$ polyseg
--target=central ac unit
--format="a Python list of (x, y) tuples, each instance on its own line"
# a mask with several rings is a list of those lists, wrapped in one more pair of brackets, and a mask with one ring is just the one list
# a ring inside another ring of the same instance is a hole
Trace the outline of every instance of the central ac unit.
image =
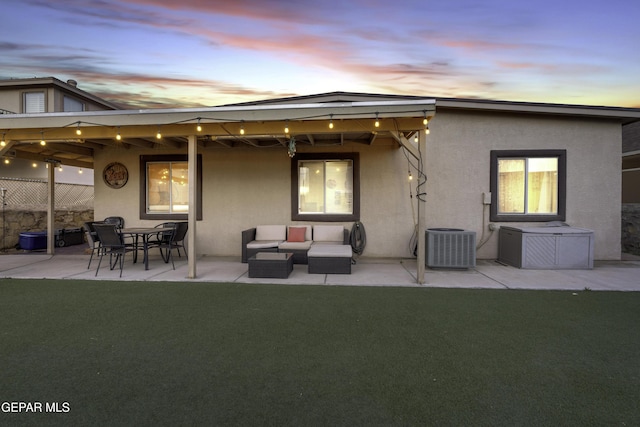
[(433, 268), (465, 269), (475, 267), (476, 263), (476, 233), (472, 231), (466, 231), (461, 229), (441, 228), (431, 228), (426, 230), (426, 266)]

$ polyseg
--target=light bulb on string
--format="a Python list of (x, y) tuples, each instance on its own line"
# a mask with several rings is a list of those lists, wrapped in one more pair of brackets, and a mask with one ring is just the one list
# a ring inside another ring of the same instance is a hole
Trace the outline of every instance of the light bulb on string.
[(423, 123), (426, 127), (428, 124), (428, 119), (426, 113), (426, 111), (424, 111), (424, 116)]
[(157, 132), (156, 137), (157, 139), (161, 139), (162, 137), (162, 135), (160, 131), (160, 127), (159, 126)]
[(78, 122), (76, 130), (76, 135), (78, 135), (78, 136), (82, 135), (82, 131), (80, 127), (80, 122)]
[(44, 133), (45, 132), (41, 131), (41, 136), (40, 145), (45, 146), (46, 144), (46, 142), (44, 138)]
[(245, 134), (245, 131), (244, 126), (245, 125), (241, 124), (240, 129), (240, 134), (243, 135)]
[(120, 131), (120, 129), (118, 126), (117, 131), (116, 140), (120, 141), (122, 138)]
[(6, 147), (5, 134), (4, 132), (2, 135), (2, 139), (0, 141), (0, 146), (4, 147), (5, 145)]
[(289, 130), (288, 121), (289, 120), (285, 121), (285, 125), (284, 132), (285, 134), (289, 134)]
[(376, 117), (375, 122), (374, 124), (376, 128), (380, 126), (379, 117), (378, 119), (378, 114), (376, 111)]
[(201, 119), (199, 117), (198, 120), (197, 126), (196, 128), (198, 132), (201, 132), (202, 131), (202, 127), (200, 123)]
[(332, 117), (333, 117), (333, 114), (331, 114), (330, 117), (329, 128), (332, 129), (334, 128), (334, 125)]

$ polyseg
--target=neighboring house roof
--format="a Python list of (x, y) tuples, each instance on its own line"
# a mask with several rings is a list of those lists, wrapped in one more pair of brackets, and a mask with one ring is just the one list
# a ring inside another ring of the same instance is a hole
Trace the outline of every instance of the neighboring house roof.
[(31, 78), (10, 79), (0, 80), (0, 91), (7, 89), (26, 89), (49, 88), (54, 87), (64, 93), (72, 94), (77, 98), (100, 106), (106, 110), (113, 110), (120, 109), (120, 107), (93, 94), (85, 91), (77, 87), (77, 83), (74, 79), (64, 82), (54, 77), (35, 77)]

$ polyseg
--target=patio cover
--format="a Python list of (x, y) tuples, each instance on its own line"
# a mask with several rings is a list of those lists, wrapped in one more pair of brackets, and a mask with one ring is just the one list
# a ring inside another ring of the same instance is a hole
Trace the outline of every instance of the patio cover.
[[(5, 145), (0, 148), (0, 156), (12, 156), (56, 164), (93, 168), (94, 153), (106, 147), (135, 146), (146, 148), (169, 147), (188, 153), (189, 195), (192, 204), (189, 211), (189, 254), (189, 278), (196, 278), (196, 159), (198, 151), (214, 145), (220, 145), (231, 148), (241, 145), (259, 147), (279, 144), (286, 148), (291, 138), (295, 138), (297, 144), (317, 145), (324, 140), (338, 141), (342, 144), (353, 143), (371, 144), (376, 138), (391, 138), (407, 149), (422, 168), (426, 151), (425, 120), (431, 120), (435, 114), (435, 99), (415, 99), (344, 101), (348, 97), (337, 95), (318, 103), (262, 103), (201, 108), (100, 111), (65, 113), (17, 114), (0, 116), (0, 132)], [(418, 239), (418, 282), (423, 284), (425, 265), (424, 239)], [(54, 230), (53, 206), (55, 198), (52, 173), (50, 173), (48, 230)], [(418, 205), (418, 235), (425, 235), (424, 208)], [(54, 233), (49, 233), (48, 253), (54, 254)]]

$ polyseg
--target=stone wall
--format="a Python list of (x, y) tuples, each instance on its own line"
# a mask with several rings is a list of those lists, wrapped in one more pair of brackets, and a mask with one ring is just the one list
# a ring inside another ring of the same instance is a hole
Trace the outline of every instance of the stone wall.
[(640, 203), (627, 203), (622, 205), (622, 251), (626, 253), (632, 253), (630, 254), (640, 255)]
[[(44, 231), (47, 227), (47, 210), (28, 210), (12, 207), (5, 207), (4, 216), (6, 223), (0, 221), (2, 225), (1, 229), (3, 238), (0, 241), (0, 249), (6, 249), (13, 248), (19, 243), (19, 235), (21, 232), (34, 231)], [(73, 209), (57, 209), (55, 212), (55, 229), (78, 228), (88, 221), (93, 221), (94, 215), (93, 209), (71, 210)]]

